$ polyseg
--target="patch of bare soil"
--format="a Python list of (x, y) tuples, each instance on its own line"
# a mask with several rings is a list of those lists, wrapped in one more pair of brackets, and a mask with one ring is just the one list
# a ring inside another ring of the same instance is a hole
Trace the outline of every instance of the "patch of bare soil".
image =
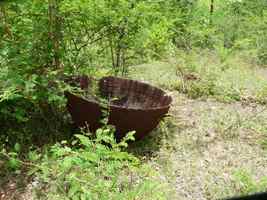
[[(225, 104), (210, 100), (205, 101), (188, 99), (184, 96), (176, 92), (172, 92), (174, 103), (171, 111), (175, 123), (183, 128), (178, 129), (171, 141), (172, 148), (162, 148), (157, 155), (157, 160), (154, 164), (163, 169), (162, 171), (166, 176), (176, 187), (177, 195), (177, 199), (186, 200), (190, 199), (195, 200), (205, 200), (223, 198), (240, 194), (240, 189), (233, 179), (233, 174), (240, 170), (245, 170), (252, 174), (256, 181), (267, 175), (267, 161), (266, 150), (264, 150), (262, 143), (266, 139), (267, 121), (267, 111), (265, 107), (256, 104), (242, 105), (242, 103)], [(166, 175), (166, 171), (171, 172)]]
[(32, 185), (27, 182), (29, 182), (28, 178), (27, 180), (25, 175), (24, 177), (5, 177), (5, 178), (7, 181), (6, 182), (1, 184), (0, 187), (0, 200), (31, 200), (33, 199), (32, 192)]
[(262, 69), (258, 69), (258, 73), (263, 77), (266, 79), (267, 79), (267, 69), (265, 68), (260, 68)]

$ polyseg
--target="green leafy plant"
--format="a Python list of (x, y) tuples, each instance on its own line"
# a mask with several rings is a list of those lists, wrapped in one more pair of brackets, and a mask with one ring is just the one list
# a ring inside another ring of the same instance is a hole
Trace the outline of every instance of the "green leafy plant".
[(148, 166), (141, 164), (138, 158), (121, 150), (127, 147), (127, 142), (133, 140), (133, 133), (129, 133), (121, 142), (117, 143), (114, 138), (113, 133), (113, 129), (109, 127), (98, 129), (96, 133), (96, 138), (92, 140), (87, 135), (76, 135), (77, 140), (72, 141), (73, 148), (65, 142), (54, 145), (42, 159), (36, 170), (40, 183), (37, 192), (38, 198), (49, 199), (127, 199), (165, 199), (164, 188), (157, 180), (157, 173)]
[(257, 192), (261, 192), (266, 190), (267, 182), (267, 178), (265, 177), (264, 177), (257, 181), (252, 177), (252, 175), (245, 170), (238, 170), (238, 171), (234, 173), (234, 179), (237, 187), (241, 194), (245, 195)]

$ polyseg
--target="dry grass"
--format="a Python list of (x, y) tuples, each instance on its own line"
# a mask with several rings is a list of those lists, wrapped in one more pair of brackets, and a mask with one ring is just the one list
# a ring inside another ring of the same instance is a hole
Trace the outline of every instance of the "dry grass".
[[(190, 100), (174, 91), (172, 94), (175, 100), (171, 113), (173, 116), (171, 123), (177, 128), (162, 129), (155, 132), (145, 143), (143, 150), (151, 149), (147, 162), (159, 170), (162, 175), (163, 179), (166, 179), (176, 187), (177, 199), (198, 199), (203, 200), (210, 199), (214, 199), (241, 194), (243, 190), (241, 182), (235, 178), (234, 174), (240, 170), (248, 171), (256, 181), (261, 179), (267, 172), (267, 161), (266, 152), (261, 143), (266, 139), (267, 127), (267, 111), (261, 112), (264, 107), (255, 105), (247, 106), (242, 106), (240, 103), (230, 104), (219, 103), (211, 100), (206, 101)], [(155, 141), (161, 140), (157, 147), (155, 149)], [(236, 124), (230, 131), (229, 124)], [(252, 117), (250, 121), (247, 120), (249, 115)], [(139, 143), (136, 148), (140, 148)]]
[[(182, 51), (177, 52), (175, 58), (167, 59), (163, 62), (158, 62), (131, 67), (130, 73), (129, 77), (136, 79), (146, 81), (169, 90), (178, 90), (187, 94), (187, 96), (195, 98), (204, 98), (211, 97), (223, 102), (232, 102), (237, 100), (254, 101), (261, 103), (267, 102), (267, 94), (266, 90), (267, 80), (266, 78), (267, 70), (260, 67), (243, 59), (238, 55), (229, 56), (226, 61), (222, 62), (219, 55), (213, 52), (202, 50), (193, 50), (189, 53), (185, 53)], [(196, 80), (186, 80), (193, 77)], [(180, 72), (184, 75), (182, 77)]]
[[(191, 99), (179, 93), (172, 88), (171, 94), (174, 100), (171, 112), (173, 117), (164, 124), (160, 129), (156, 131), (146, 140), (135, 145), (132, 150), (140, 155), (144, 156), (146, 161), (152, 165), (161, 173), (164, 180), (168, 180), (176, 189), (176, 195), (178, 200), (198, 199), (199, 200), (210, 200), (254, 192), (267, 188), (267, 182), (263, 183), (263, 187), (258, 187), (262, 178), (266, 176), (267, 172), (266, 140), (267, 134), (267, 109), (265, 105), (260, 105), (253, 101), (245, 101), (229, 103), (224, 103), (216, 101), (216, 99), (208, 97), (203, 100), (197, 99)], [(232, 67), (219, 77), (222, 85), (227, 91), (229, 80), (234, 82), (235, 76), (239, 78), (234, 83), (238, 87), (246, 87), (249, 94), (254, 97), (266, 81), (266, 71), (262, 69), (244, 67), (246, 71), (242, 72), (243, 67), (237, 66), (234, 70)], [(168, 85), (174, 85), (178, 78), (172, 74), (175, 70), (167, 64), (159, 63), (139, 66), (135, 69), (135, 73), (132, 77), (141, 77), (148, 82), (168, 88)], [(229, 63), (243, 64), (239, 61), (235, 59)], [(242, 171), (247, 172), (249, 177), (242, 177)], [(202, 61), (207, 64), (208, 57), (203, 57)], [(215, 57), (211, 63), (216, 63)], [(150, 73), (153, 67), (153, 74)]]

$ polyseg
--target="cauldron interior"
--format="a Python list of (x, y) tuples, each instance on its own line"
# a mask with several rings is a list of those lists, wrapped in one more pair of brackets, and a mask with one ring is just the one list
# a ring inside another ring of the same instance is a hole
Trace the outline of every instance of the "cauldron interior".
[(124, 108), (135, 109), (140, 109), (144, 110), (151, 109), (156, 109), (164, 107), (169, 107), (171, 101), (171, 97), (167, 95), (163, 90), (159, 89), (148, 84), (133, 80), (119, 78), (113, 77), (105, 77), (100, 80), (99, 85), (100, 90), (102, 95), (110, 100), (111, 104), (115, 106), (119, 106)]

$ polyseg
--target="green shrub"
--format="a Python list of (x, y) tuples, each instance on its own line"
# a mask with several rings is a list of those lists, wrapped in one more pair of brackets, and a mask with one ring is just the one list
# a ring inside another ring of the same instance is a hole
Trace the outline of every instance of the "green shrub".
[[(62, 117), (65, 113), (65, 99), (63, 93), (66, 88), (54, 73), (56, 72), (52, 70), (45, 75), (36, 75), (38, 74), (27, 75), (9, 74), (14, 70), (8, 70), (8, 72), (0, 70), (0, 124), (2, 128), (0, 131), (1, 144), (6, 143), (6, 145), (12, 147), (15, 143), (19, 143), (26, 147), (34, 143), (34, 139), (37, 139), (39, 144), (50, 140), (50, 139), (54, 140), (56, 135), (55, 133), (61, 132), (66, 129), (61, 126), (66, 125), (66, 117)], [(52, 133), (54, 138), (48, 138)], [(45, 140), (41, 142), (41, 138)]]
[(167, 185), (162, 184), (158, 178), (155, 170), (148, 166), (140, 163), (139, 159), (123, 150), (127, 146), (127, 142), (133, 139), (133, 133), (128, 134), (121, 142), (117, 143), (114, 138), (113, 133), (113, 129), (109, 127), (97, 130), (95, 139), (90, 139), (85, 135), (76, 135), (77, 140), (72, 142), (72, 147), (64, 142), (51, 147), (47, 154), (45, 154), (40, 162), (36, 164), (37, 175), (40, 183), (36, 191), (38, 199), (102, 199), (100, 200), (109, 199), (148, 199), (167, 199), (168, 192), (163, 188)]

